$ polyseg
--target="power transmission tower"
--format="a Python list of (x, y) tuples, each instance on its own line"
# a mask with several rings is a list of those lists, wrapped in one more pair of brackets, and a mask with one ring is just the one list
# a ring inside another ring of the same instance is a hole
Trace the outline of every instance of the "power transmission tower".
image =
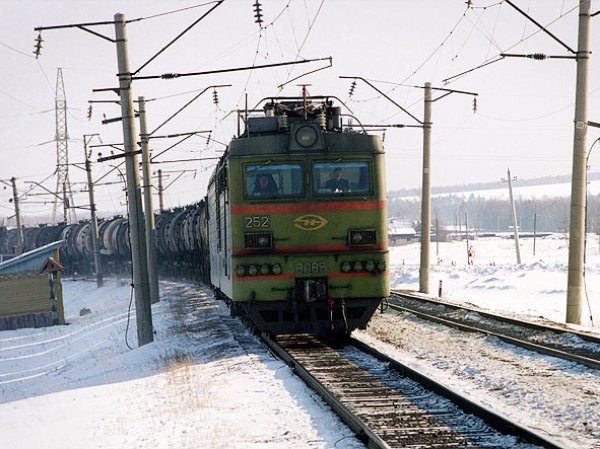
[(72, 191), (69, 179), (68, 141), (67, 116), (67, 104), (62, 73), (62, 69), (58, 67), (56, 84), (55, 99), (56, 135), (55, 137), (57, 152), (56, 179), (56, 183), (55, 196), (53, 206), (53, 222), (56, 223), (56, 217), (58, 204), (58, 200), (64, 192), (63, 201), (64, 211), (63, 218), (66, 223), (76, 221)]

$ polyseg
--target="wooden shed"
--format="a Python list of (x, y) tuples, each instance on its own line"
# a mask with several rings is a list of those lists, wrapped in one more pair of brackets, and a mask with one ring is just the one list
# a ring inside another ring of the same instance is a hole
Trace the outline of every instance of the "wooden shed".
[(57, 241), (18, 256), (5, 262), (0, 263), (0, 330), (7, 330), (28, 327), (40, 327), (58, 324), (64, 324), (64, 312), (62, 300), (62, 287), (59, 273), (63, 269), (59, 260), (59, 248), (63, 245), (64, 241)]

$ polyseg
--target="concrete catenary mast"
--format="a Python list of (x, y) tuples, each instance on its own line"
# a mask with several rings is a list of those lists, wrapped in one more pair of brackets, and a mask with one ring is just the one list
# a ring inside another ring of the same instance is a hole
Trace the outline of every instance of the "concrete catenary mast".
[(586, 141), (588, 124), (587, 119), (588, 76), (590, 55), (589, 46), (590, 0), (581, 0), (579, 14), (579, 28), (577, 58), (577, 72), (572, 169), (571, 204), (570, 215), (569, 252), (566, 318), (567, 323), (581, 324), (582, 307), (584, 294), (584, 251), (587, 175), (586, 158), (587, 146)]

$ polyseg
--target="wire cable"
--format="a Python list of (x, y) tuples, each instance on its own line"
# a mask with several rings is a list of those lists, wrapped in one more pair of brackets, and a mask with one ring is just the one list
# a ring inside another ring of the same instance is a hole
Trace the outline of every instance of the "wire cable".
[[(301, 43), (298, 47), (297, 52), (294, 59), (296, 60), (298, 59), (303, 48), (306, 43), (316, 21), (319, 15), (324, 4), (325, 0), (321, 0), (321, 2), (313, 18), (310, 22), (306, 33)], [(283, 86), (287, 84), (290, 80), (291, 74), (296, 66), (292, 66), (288, 71), (286, 80), (280, 85), (279, 92), (283, 91)], [(308, 15), (308, 9), (307, 12)]]
[[(586, 278), (586, 269), (585, 271), (586, 263), (587, 235), (588, 215), (588, 208), (589, 196), (588, 191), (586, 186), (586, 200), (585, 204), (584, 227), (583, 256), (583, 273), (584, 289), (589, 312), (589, 318), (593, 327), (593, 315), (590, 301), (588, 293)], [(588, 151), (586, 159), (586, 167), (588, 164), (589, 158), (591, 154), (593, 148), (596, 143), (600, 142), (600, 137), (593, 142)]]
[(178, 9), (152, 15), (137, 19), (140, 20), (153, 19), (159, 17), (160, 17), (185, 11), (201, 7), (218, 2), (217, 0), (213, 1), (212, 1), (196, 5)]
[(9, 45), (5, 43), (0, 41), (0, 45), (4, 46), (4, 47), (9, 49), (17, 53), (32, 59), (35, 58), (33, 55), (28, 54)]
[[(506, 53), (526, 41), (544, 31), (544, 30), (540, 28), (532, 32), (528, 35), (522, 38), (495, 56), (487, 59), (477, 66), (461, 73), (454, 75), (443, 80), (443, 84), (447, 84), (453, 82), (461, 78), (474, 71), (504, 59), (501, 55), (501, 53)], [(567, 11), (563, 13), (542, 27), (545, 29), (552, 25), (577, 9), (580, 5), (576, 5)]]

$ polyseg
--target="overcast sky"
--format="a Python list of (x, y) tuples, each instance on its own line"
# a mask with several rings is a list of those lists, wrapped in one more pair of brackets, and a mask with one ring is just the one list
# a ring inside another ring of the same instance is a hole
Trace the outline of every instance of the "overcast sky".
[[(423, 90), (417, 87), (429, 81), (435, 86), (479, 93), (475, 114), (471, 95), (453, 94), (433, 103), (432, 186), (449, 185), (501, 179), (509, 167), (513, 175), (523, 178), (571, 174), (576, 63), (571, 59), (555, 59), (538, 62), (527, 59), (507, 58), (444, 84), (444, 80), (494, 59), (502, 52), (570, 55), (564, 47), (539, 29), (506, 3), (494, 0), (473, 0), (469, 9), (464, 0), (262, 0), (263, 29), (254, 21), (253, 0), (227, 0), (139, 73), (143, 75), (196, 72), (307, 59), (333, 57), (333, 66), (291, 82), (282, 89), (281, 95), (300, 95), (299, 83), (310, 83), (310, 94), (338, 96), (364, 124), (413, 124), (417, 122), (361, 81), (349, 98), (350, 81), (338, 76), (360, 76), (368, 79), (419, 119), (423, 116)], [(102, 116), (117, 117), (120, 111), (116, 104), (94, 104), (91, 121), (86, 118), (89, 100), (112, 100), (117, 96), (109, 92), (93, 93), (92, 89), (117, 86), (116, 49), (112, 43), (75, 28), (43, 31), (43, 51), (38, 60), (32, 54), (36, 34), (33, 27), (86, 22), (110, 21), (120, 11), (129, 19), (144, 18), (128, 25), (131, 67), (136, 70), (213, 5), (209, 4), (171, 14), (162, 13), (202, 5), (203, 1), (171, 0), (92, 1), (88, 0), (0, 0), (0, 149), (2, 156), (0, 179), (16, 177), (21, 192), (51, 175), (56, 165), (54, 98), (58, 67), (62, 68), (68, 106), (69, 158), (72, 163), (83, 162), (82, 135), (97, 132), (105, 143), (122, 142), (121, 124), (101, 125)], [(218, 91), (219, 104), (215, 106), (211, 89), (157, 134), (212, 130), (211, 143), (197, 136), (157, 158), (161, 161), (217, 157), (238, 128), (233, 110), (244, 106), (246, 91), (250, 107), (264, 97), (279, 94), (278, 84), (325, 65), (321, 63), (167, 80), (135, 80), (133, 97), (160, 98), (147, 104), (149, 126), (152, 130), (204, 88), (216, 84), (233, 84)], [(388, 190), (419, 187), (421, 180), (422, 131), (418, 128), (390, 129), (385, 133)], [(154, 167), (170, 173), (166, 195), (167, 207), (195, 202), (203, 197), (214, 160), (166, 163)], [(573, 50), (577, 47), (578, 0), (513, 0)], [(99, 209), (108, 212), (124, 210), (125, 196), (118, 184), (97, 187)], [(590, 63), (589, 120), (600, 121), (598, 63), (594, 53)], [(32, 196), (22, 202), (25, 216), (52, 212), (52, 204), (38, 204), (50, 197)], [(0, 192), (0, 217), (11, 215), (9, 188)], [(600, 37), (596, 26), (600, 16), (591, 21), (591, 49), (598, 52)], [(160, 139), (151, 143), (155, 154), (175, 143), (178, 139)], [(76, 205), (88, 203), (82, 184), (74, 184)], [(72, 183), (84, 182), (86, 173), (74, 166), (69, 169)], [(95, 163), (93, 177), (98, 178), (111, 169), (108, 163)], [(591, 154), (591, 170), (600, 171), (600, 155)], [(113, 26), (93, 27), (95, 31), (114, 37)], [(600, 134), (600, 130), (591, 128), (588, 134), (588, 148)], [(56, 181), (50, 178), (43, 184), (54, 191)], [(119, 181), (116, 170), (103, 181)], [(600, 3), (592, 1), (592, 12), (600, 9)], [(192, 170), (174, 180), (181, 170)], [(106, 155), (111, 149), (95, 149)]]

